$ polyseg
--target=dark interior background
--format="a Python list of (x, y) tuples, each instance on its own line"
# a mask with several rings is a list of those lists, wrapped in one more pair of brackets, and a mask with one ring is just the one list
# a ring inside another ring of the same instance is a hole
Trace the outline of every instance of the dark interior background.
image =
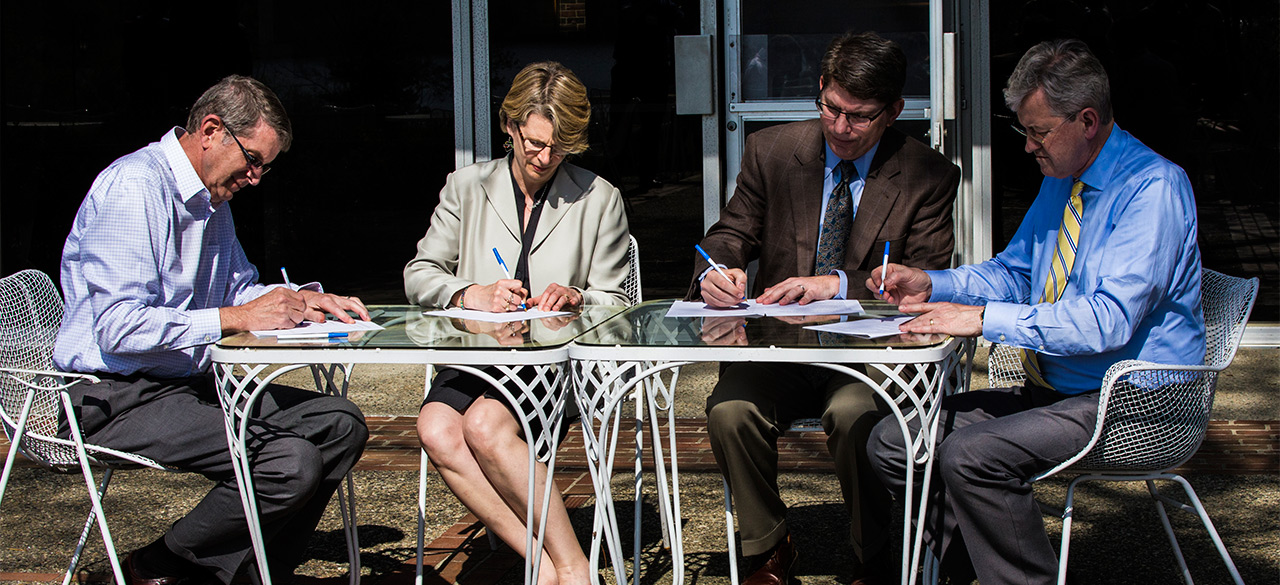
[[(2, 3), (0, 19), (0, 274), (36, 267), (56, 278), (62, 245), (77, 207), (95, 176), (111, 161), (158, 139), (172, 126), (183, 124), (189, 107), (204, 89), (229, 73), (253, 74), (279, 92), (293, 120), (297, 140), (259, 187), (240, 194), (232, 204), (245, 250), (269, 282), (280, 265), (297, 281), (319, 280), (332, 290), (353, 291), (369, 302), (403, 302), (401, 270), (425, 229), (446, 175), (453, 167), (452, 32), (449, 2), (393, 1), (361, 4), (286, 0), (208, 4), (119, 1)], [(1117, 121), (1187, 171), (1197, 191), (1205, 265), (1232, 274), (1264, 278), (1255, 321), (1280, 321), (1280, 169), (1276, 138), (1280, 123), (1280, 25), (1277, 2), (1165, 0), (993, 0), (990, 5), (995, 201), (997, 219), (990, 228), (999, 248), (1008, 239), (1034, 196), (1041, 177), (1022, 149), (997, 92), (1024, 49), (1043, 39), (1074, 35), (1087, 40), (1111, 72)], [(517, 69), (533, 60), (556, 59), (571, 67), (589, 88), (594, 107), (590, 151), (576, 161), (620, 186), (631, 203), (632, 230), (641, 243), (646, 298), (681, 295), (701, 228), (699, 120), (674, 114), (670, 36), (698, 33), (698, 0), (585, 0), (576, 21), (566, 23), (562, 1), (536, 2), (489, 1), (491, 87), (495, 109)], [(829, 0), (819, 12), (840, 15), (841, 2)], [(493, 128), (494, 152), (501, 153), (501, 135)]]

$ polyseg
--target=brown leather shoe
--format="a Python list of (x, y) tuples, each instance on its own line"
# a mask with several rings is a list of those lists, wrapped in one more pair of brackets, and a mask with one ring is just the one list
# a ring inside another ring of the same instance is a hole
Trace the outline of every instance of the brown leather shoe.
[(171, 577), (145, 578), (141, 576), (135, 568), (134, 559), (135, 551), (128, 554), (126, 557), (123, 569), (127, 582), (131, 585), (177, 585), (184, 580), (182, 577)]
[(788, 533), (769, 555), (768, 560), (741, 585), (787, 585), (791, 567), (797, 556), (790, 536)]

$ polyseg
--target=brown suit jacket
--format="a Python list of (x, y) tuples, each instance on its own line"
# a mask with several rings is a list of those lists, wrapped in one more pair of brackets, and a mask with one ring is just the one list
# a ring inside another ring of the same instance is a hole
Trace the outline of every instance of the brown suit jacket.
[[(735, 193), (700, 244), (719, 263), (742, 269), (751, 261), (759, 258), (759, 266), (750, 295), (759, 296), (765, 288), (793, 276), (813, 275), (821, 212), (825, 146), (819, 119), (815, 119), (771, 127), (748, 135)], [(890, 241), (890, 262), (926, 269), (949, 269), (954, 245), (952, 212), (961, 170), (937, 152), (892, 127), (886, 129), (869, 169), (848, 242), (843, 268), (848, 277), (848, 298), (871, 298), (864, 283), (871, 271), (882, 264), (884, 241)], [(695, 253), (695, 272), (687, 298), (701, 298), (698, 278), (709, 265)]]

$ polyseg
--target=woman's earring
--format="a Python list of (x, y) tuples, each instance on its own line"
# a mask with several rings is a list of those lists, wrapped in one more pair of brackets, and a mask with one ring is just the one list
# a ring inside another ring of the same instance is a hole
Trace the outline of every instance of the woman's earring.
[(507, 152), (511, 152), (513, 149), (513, 140), (509, 135), (505, 142), (504, 141), (503, 147)]

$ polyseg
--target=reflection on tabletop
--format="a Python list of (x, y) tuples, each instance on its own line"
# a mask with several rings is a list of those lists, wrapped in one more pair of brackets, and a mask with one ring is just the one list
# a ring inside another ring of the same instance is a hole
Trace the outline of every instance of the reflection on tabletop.
[(899, 347), (908, 348), (932, 346), (946, 341), (948, 336), (940, 334), (901, 334), (873, 339), (835, 334), (828, 335), (804, 328), (810, 326), (873, 318), (878, 319), (903, 315), (896, 307), (882, 301), (862, 301), (864, 315), (853, 315), (762, 317), (667, 317), (672, 300), (647, 301), (629, 309), (622, 315), (590, 330), (574, 341), (580, 345), (620, 345), (686, 347), (739, 345), (737, 346), (808, 348), (812, 347), (871, 348)]

